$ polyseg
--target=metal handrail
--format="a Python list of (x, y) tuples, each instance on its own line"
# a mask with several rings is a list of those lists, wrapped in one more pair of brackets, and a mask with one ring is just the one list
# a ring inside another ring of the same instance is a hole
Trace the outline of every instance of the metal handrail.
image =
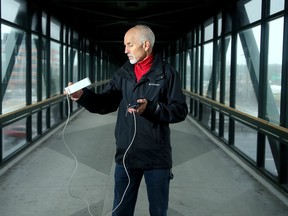
[(226, 115), (230, 118), (234, 119), (250, 127), (267, 135), (272, 136), (282, 142), (288, 145), (288, 128), (283, 127), (278, 125), (276, 125), (268, 121), (248, 114), (231, 107), (229, 107), (223, 104), (208, 98), (192, 92), (183, 89), (184, 94), (192, 98), (196, 99), (203, 104), (205, 104), (218, 111)]
[[(32, 114), (44, 109), (65, 99), (66, 95), (62, 94), (61, 94), (45, 99), (45, 100), (34, 103), (30, 105), (28, 105), (24, 107), (11, 112), (0, 115), (0, 122), (1, 126), (9, 124), (11, 121), (15, 121), (21, 118), (32, 115)], [(100, 86), (108, 82), (108, 80), (103, 80), (105, 81), (100, 81), (92, 84), (88, 87), (90, 88), (93, 88), (99, 86)]]

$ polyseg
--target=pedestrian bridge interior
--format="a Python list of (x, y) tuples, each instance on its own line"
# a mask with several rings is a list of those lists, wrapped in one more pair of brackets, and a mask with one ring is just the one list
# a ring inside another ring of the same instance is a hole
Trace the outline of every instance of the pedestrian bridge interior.
[[(88, 76), (92, 82), (91, 91), (100, 92), (115, 72), (127, 59), (124, 50), (123, 39), (125, 31), (136, 24), (148, 24), (156, 35), (155, 50), (163, 55), (164, 59), (173, 65), (180, 74), (182, 87), (189, 107), (189, 114), (184, 122), (171, 125), (175, 177), (172, 182), (169, 211), (170, 216), (215, 215), (252, 215), (288, 215), (288, 63), (288, 0), (266, 0), (148, 1), (52, 0), (43, 1), (31, 0), (1, 0), (1, 90), (2, 102), (0, 108), (1, 133), (0, 164), (0, 215), (7, 216), (13, 215), (46, 216), (107, 215), (111, 209), (113, 182), (113, 166), (115, 113), (104, 115), (91, 114), (65, 96), (63, 90), (69, 81), (76, 82)], [(136, 216), (148, 215), (144, 184), (140, 191)]]

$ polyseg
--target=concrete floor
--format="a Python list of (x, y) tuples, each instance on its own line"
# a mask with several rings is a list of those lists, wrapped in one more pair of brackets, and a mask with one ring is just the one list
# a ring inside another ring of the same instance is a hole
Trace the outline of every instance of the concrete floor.
[[(0, 216), (107, 216), (111, 213), (113, 194), (114, 148), (114, 129), (116, 117), (116, 113), (105, 115), (91, 114), (84, 110), (71, 118), (64, 132), (63, 125), (52, 135), (40, 144), (36, 145), (33, 149), (14, 164), (10, 164), (10, 168), (6, 170), (2, 169), (2, 173), (0, 177)], [(241, 166), (224, 150), (212, 139), (191, 121), (187, 118), (184, 122), (171, 125), (174, 165), (173, 170), (174, 178), (171, 182), (170, 199), (168, 215), (173, 216), (283, 216), (288, 216), (287, 197), (282, 198), (272, 193), (249, 172)], [(144, 182), (141, 186), (135, 213), (135, 216), (149, 216), (145, 186)]]

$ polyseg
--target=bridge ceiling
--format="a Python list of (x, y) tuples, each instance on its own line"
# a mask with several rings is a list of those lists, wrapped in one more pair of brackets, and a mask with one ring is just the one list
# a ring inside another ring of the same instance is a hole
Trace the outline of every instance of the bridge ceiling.
[(156, 47), (160, 49), (176, 39), (182, 34), (187, 32), (200, 23), (218, 13), (222, 9), (228, 7), (238, 0), (169, 0), (125, 1), (103, 0), (30, 0), (34, 4), (41, 7), (51, 14), (73, 27), (84, 36), (96, 42), (102, 47), (121, 61), (125, 61), (126, 57), (124, 53), (123, 38), (126, 30), (136, 24), (146, 24), (150, 26), (156, 35)]

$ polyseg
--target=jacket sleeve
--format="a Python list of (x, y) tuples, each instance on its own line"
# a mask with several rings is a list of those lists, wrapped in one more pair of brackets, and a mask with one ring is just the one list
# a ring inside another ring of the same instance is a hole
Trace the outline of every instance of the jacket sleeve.
[(141, 115), (146, 118), (154, 122), (163, 123), (176, 123), (185, 120), (188, 113), (188, 109), (185, 96), (182, 91), (180, 79), (179, 75), (173, 68), (166, 66), (166, 72), (168, 81), (167, 82), (167, 94), (166, 98), (160, 101), (148, 101), (147, 107)]
[(102, 93), (98, 94), (88, 89), (83, 89), (83, 93), (79, 100), (76, 102), (85, 108), (90, 112), (93, 113), (105, 114), (116, 111), (122, 98), (122, 92), (114, 88), (113, 81), (110, 81), (106, 86), (103, 91)]

